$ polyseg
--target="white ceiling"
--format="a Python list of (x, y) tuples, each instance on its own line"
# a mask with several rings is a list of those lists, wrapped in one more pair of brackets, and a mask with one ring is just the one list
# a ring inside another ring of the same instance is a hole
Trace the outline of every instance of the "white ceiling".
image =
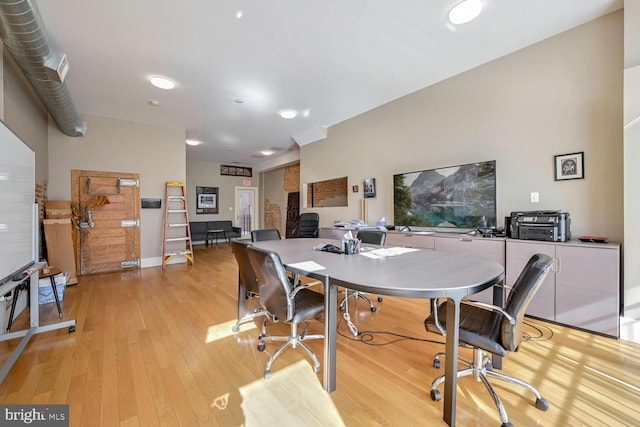
[[(88, 114), (185, 129), (187, 137), (204, 141), (199, 147), (187, 147), (187, 158), (257, 166), (266, 159), (257, 155), (260, 150), (276, 149), (276, 156), (318, 137), (323, 129), (398, 98), (621, 8), (624, 0), (484, 0), (484, 11), (476, 21), (455, 27), (446, 20), (449, 9), (460, 0), (183, 0), (39, 0), (38, 6), (53, 47), (67, 54), (71, 69), (65, 80), (79, 115)], [(150, 75), (169, 76), (178, 84), (172, 92), (155, 88), (147, 82)], [(289, 121), (279, 117), (277, 111), (289, 107), (304, 113)], [(150, 106), (151, 99), (159, 102), (159, 106)]]

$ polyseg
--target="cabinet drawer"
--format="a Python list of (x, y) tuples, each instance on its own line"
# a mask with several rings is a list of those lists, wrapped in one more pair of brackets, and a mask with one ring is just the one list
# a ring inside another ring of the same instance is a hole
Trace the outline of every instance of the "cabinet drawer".
[(385, 244), (386, 247), (395, 246), (428, 249), (434, 249), (434, 236), (430, 235), (406, 233), (387, 233)]

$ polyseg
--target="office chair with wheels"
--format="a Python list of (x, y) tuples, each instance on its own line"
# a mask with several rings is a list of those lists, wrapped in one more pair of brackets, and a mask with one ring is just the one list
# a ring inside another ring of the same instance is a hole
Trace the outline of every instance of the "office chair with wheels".
[(239, 326), (258, 317), (265, 316), (267, 314), (263, 307), (256, 309), (249, 313), (246, 310), (246, 299), (259, 296), (259, 290), (256, 276), (248, 257), (247, 250), (249, 243), (236, 240), (230, 240), (231, 248), (237, 262), (239, 271), (238, 302), (238, 320), (232, 328), (234, 333), (239, 331)]
[[(460, 315), (459, 338), (460, 344), (474, 348), (474, 362), (463, 362), (469, 367), (458, 372), (458, 377), (472, 375), (478, 380), (483, 382), (492, 397), (499, 412), (503, 427), (512, 427), (505, 409), (499, 397), (489, 382), (488, 377), (496, 378), (529, 389), (536, 397), (535, 407), (545, 412), (550, 405), (533, 386), (521, 380), (493, 370), (488, 353), (504, 357), (510, 352), (518, 351), (522, 340), (522, 328), (524, 316), (529, 304), (541, 286), (552, 265), (552, 258), (544, 254), (536, 254), (531, 257), (513, 286), (504, 309), (488, 304), (463, 300), (460, 305)], [(443, 334), (446, 326), (446, 303), (439, 306), (434, 302), (434, 310), (424, 321), (427, 331)], [(431, 388), (431, 398), (435, 401), (441, 400), (438, 386), (444, 382), (444, 376), (440, 376), (433, 381)], [(439, 367), (440, 352), (434, 359), (434, 367)]]
[[(305, 340), (324, 338), (321, 334), (307, 334), (307, 324), (306, 320), (312, 318), (324, 310), (324, 295), (308, 289), (309, 285), (301, 285), (293, 287), (287, 276), (286, 271), (278, 254), (274, 252), (251, 246), (248, 250), (248, 256), (258, 279), (260, 302), (274, 322), (282, 321), (290, 324), (291, 328), (289, 336), (272, 336), (266, 335), (266, 320), (263, 326), (263, 333), (259, 339), (258, 350), (264, 351), (266, 341), (286, 341), (269, 358), (266, 365), (264, 377), (268, 379), (271, 375), (271, 366), (274, 360), (289, 346), (295, 348), (299, 345), (308, 353), (313, 362), (315, 374), (319, 372), (320, 364), (314, 352), (305, 344)], [(297, 333), (299, 323), (304, 323), (305, 327), (301, 334)]]
[(273, 240), (280, 240), (281, 236), (278, 229), (262, 229), (258, 230), (251, 230), (251, 238), (252, 242), (264, 241)]
[(319, 233), (319, 214), (310, 212), (308, 213), (302, 213), (299, 217), (299, 223), (298, 228), (297, 237), (302, 238), (317, 238)]
[[(386, 232), (382, 230), (365, 230), (367, 229), (358, 231), (357, 237), (363, 244), (373, 244), (383, 246), (386, 239)], [(348, 298), (353, 298), (355, 299), (360, 298), (369, 304), (371, 312), (375, 312), (377, 308), (365, 292), (345, 290), (345, 296), (340, 304), (340, 310), (345, 311)], [(382, 302), (383, 298), (380, 296), (377, 297), (378, 302)]]

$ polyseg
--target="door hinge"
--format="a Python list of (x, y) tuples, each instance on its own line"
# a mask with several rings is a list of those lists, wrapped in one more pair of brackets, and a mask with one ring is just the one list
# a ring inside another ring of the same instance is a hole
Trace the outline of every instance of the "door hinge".
[(121, 264), (121, 268), (132, 268), (139, 267), (140, 265), (140, 259), (136, 259), (134, 260), (122, 261)]
[(121, 220), (121, 226), (122, 228), (131, 227), (139, 227), (140, 223), (139, 219), (136, 219), (132, 220)]

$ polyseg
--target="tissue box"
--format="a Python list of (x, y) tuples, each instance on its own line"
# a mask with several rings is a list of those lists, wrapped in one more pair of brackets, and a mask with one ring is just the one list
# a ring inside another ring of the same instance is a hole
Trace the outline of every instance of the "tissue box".
[[(55, 302), (55, 298), (51, 284), (50, 278), (39, 279), (39, 304), (45, 304)], [(64, 272), (55, 276), (54, 277), (59, 300), (62, 303), (68, 277)]]

